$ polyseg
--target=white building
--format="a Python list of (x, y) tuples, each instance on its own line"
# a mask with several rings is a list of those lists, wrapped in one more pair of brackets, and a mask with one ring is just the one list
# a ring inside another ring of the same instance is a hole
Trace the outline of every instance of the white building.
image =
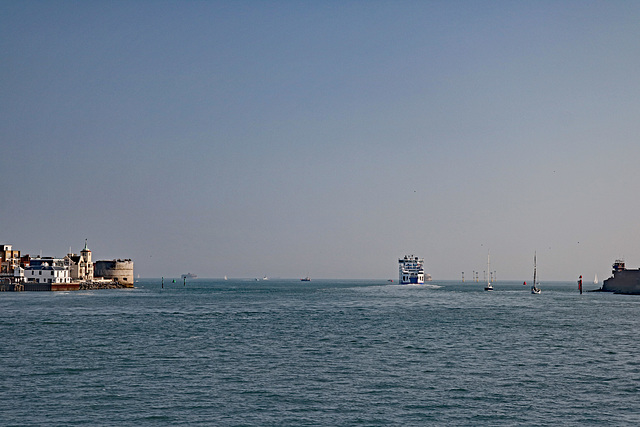
[(25, 281), (29, 283), (47, 283), (51, 284), (64, 283), (71, 283), (68, 267), (51, 266), (46, 262), (43, 263), (38, 265), (33, 265), (25, 269), (24, 272)]
[(14, 268), (14, 275), (13, 273), (14, 281), (17, 282), (23, 282), (25, 277), (25, 269), (19, 266)]

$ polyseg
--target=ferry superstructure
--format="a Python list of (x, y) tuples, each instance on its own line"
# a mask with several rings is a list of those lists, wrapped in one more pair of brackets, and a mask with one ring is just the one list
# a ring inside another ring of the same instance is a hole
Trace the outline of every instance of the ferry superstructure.
[(424, 258), (419, 258), (413, 255), (405, 255), (404, 258), (399, 258), (399, 278), (400, 284), (423, 284), (425, 280), (424, 265)]

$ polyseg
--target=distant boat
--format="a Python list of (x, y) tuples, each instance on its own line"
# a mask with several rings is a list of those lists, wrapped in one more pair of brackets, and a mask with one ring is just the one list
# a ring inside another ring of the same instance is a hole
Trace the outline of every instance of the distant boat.
[(537, 261), (536, 263), (537, 256), (535, 252), (534, 253), (534, 266), (533, 283), (531, 289), (531, 293), (534, 294), (539, 294), (541, 293), (541, 289), (537, 288), (536, 284), (537, 266)]
[(224, 279), (225, 281), (229, 279), (227, 277), (225, 274)]
[(186, 273), (188, 274), (183, 274), (182, 273), (181, 278), (185, 279), (187, 278), (192, 279), (196, 279), (198, 276), (192, 273)]
[(487, 262), (487, 276), (486, 281), (487, 279), (486, 285), (484, 289), (486, 291), (493, 291), (493, 287), (490, 280), (490, 256), (488, 253)]
[(594, 282), (594, 285), (597, 285), (599, 283), (598, 278), (596, 273), (594, 279), (594, 280), (593, 284)]
[(301, 279), (301, 281), (311, 281), (310, 277), (309, 276), (305, 276), (307, 277)]
[(267, 281), (265, 280), (269, 280), (269, 278), (265, 275), (262, 280)]

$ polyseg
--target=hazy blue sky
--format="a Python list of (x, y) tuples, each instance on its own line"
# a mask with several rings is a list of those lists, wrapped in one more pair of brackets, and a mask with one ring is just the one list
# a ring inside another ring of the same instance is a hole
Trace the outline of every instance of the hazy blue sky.
[(535, 249), (541, 280), (574, 280), (578, 276), (607, 278), (614, 258), (625, 257), (629, 267), (640, 267), (640, 142), (640, 1), (575, 1), (209, 1), (0, 1), (0, 165), (4, 192), (0, 208), (0, 242), (34, 255), (63, 256), (70, 247), (78, 253), (87, 238), (95, 259), (132, 258), (141, 277), (175, 276), (190, 271), (202, 277), (252, 277), (397, 278), (397, 258), (405, 254), (423, 255), (433, 279), (458, 279), (462, 271), (485, 270), (488, 250), (499, 279), (530, 280)]

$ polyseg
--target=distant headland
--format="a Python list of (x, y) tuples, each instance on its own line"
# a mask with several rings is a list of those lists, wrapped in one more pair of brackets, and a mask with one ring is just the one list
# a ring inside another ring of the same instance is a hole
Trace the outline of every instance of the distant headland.
[(134, 284), (133, 263), (132, 259), (121, 259), (92, 261), (92, 254), (85, 239), (85, 245), (80, 254), (70, 253), (61, 258), (40, 256), (34, 257), (27, 254), (21, 255), (21, 251), (12, 249), (12, 245), (0, 244), (0, 291), (63, 291), (97, 289), (132, 288)]

